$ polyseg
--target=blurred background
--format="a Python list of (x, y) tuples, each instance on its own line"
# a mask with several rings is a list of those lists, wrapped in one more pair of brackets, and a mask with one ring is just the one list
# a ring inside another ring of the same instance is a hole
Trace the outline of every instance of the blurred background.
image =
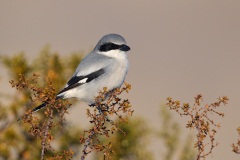
[[(15, 1), (0, 0), (0, 56), (15, 57), (22, 51), (28, 64), (36, 64), (40, 58), (42, 62), (38, 66), (44, 65), (43, 57), (49, 56), (46, 61), (57, 55), (64, 61), (64, 57), (71, 59), (72, 54), (79, 55), (78, 60), (90, 51), (102, 36), (109, 33), (117, 33), (123, 36), (131, 48), (129, 53), (130, 69), (127, 76), (126, 81), (132, 85), (132, 89), (129, 94), (123, 95), (130, 100), (135, 111), (133, 117), (141, 118), (135, 122), (143, 122), (144, 126), (157, 133), (149, 135), (147, 141), (140, 147), (146, 149), (153, 159), (164, 159), (168, 150), (160, 132), (165, 130), (161, 127), (165, 127), (164, 115), (170, 114), (172, 122), (177, 124), (182, 131), (170, 130), (169, 133), (177, 132), (179, 136), (178, 148), (185, 146), (186, 139), (191, 133), (185, 128), (186, 120), (173, 112), (167, 113), (161, 109), (166, 102), (166, 98), (170, 96), (183, 102), (194, 103), (194, 97), (198, 94), (202, 94), (205, 104), (214, 102), (220, 96), (228, 96), (230, 100), (228, 105), (221, 110), (226, 114), (224, 118), (215, 118), (222, 125), (216, 138), (220, 144), (207, 159), (217, 160), (222, 159), (236, 160), (240, 157), (232, 152), (231, 144), (237, 142), (237, 134), (236, 130), (240, 125), (240, 100), (239, 96), (240, 90), (240, 75), (238, 70), (240, 66), (240, 0), (213, 0), (209, 1), (173, 0), (146, 1), (142, 0), (122, 1), (80, 1), (48, 0), (36, 1), (25, 0)], [(80, 125), (80, 130), (87, 126), (86, 115), (87, 105), (81, 102), (72, 107), (68, 116), (70, 126)], [(6, 64), (0, 67), (0, 93), (12, 95), (16, 92), (8, 82), (13, 77)], [(179, 159), (178, 149), (172, 159)], [(1, 97), (1, 103), (6, 104), (6, 98)], [(72, 76), (69, 69), (64, 75)], [(65, 63), (62, 67), (67, 67), (72, 68)], [(12, 64), (8, 62), (10, 69)]]

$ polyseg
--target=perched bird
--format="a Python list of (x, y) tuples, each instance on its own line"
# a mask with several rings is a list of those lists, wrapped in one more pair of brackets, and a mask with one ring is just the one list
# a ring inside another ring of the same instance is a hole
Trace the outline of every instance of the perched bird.
[[(130, 47), (126, 43), (125, 39), (121, 35), (115, 34), (109, 34), (102, 37), (97, 44), (93, 51), (91, 52), (81, 61), (72, 77), (68, 82), (65, 87), (57, 94), (56, 99), (61, 99), (76, 98), (86, 102), (90, 105), (94, 105), (95, 98), (98, 94), (100, 90), (102, 90), (105, 86), (110, 91), (121, 86), (125, 79), (128, 69), (129, 64), (126, 52), (130, 50)], [(47, 105), (47, 102), (44, 103), (32, 110), (32, 112), (35, 112)]]

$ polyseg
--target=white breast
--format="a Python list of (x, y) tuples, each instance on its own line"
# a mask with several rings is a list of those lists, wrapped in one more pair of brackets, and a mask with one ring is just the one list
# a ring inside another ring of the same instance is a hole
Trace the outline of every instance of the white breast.
[(113, 58), (113, 60), (111, 64), (106, 68), (106, 72), (101, 76), (95, 80), (93, 80), (90, 82), (86, 84), (84, 84), (72, 90), (66, 94), (66, 98), (69, 98), (74, 97), (87, 102), (90, 104), (94, 102), (95, 97), (98, 96), (100, 90), (102, 90), (105, 86), (109, 90), (111, 90), (115, 88), (120, 87), (124, 81), (128, 70), (128, 61), (126, 53), (121, 51), (112, 51), (108, 51), (110, 52), (105, 52), (105, 54), (103, 55)]

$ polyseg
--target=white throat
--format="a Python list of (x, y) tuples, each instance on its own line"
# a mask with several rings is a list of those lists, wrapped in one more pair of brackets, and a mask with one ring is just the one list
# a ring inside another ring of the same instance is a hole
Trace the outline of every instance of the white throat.
[(98, 54), (100, 54), (113, 58), (120, 60), (127, 59), (127, 55), (125, 51), (117, 50), (109, 50), (111, 51), (103, 52), (98, 52)]

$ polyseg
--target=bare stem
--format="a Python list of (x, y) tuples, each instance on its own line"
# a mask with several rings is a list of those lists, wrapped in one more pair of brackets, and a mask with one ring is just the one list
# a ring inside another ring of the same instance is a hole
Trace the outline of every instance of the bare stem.
[(89, 152), (87, 150), (88, 146), (89, 147), (91, 140), (92, 139), (94, 135), (94, 131), (91, 131), (91, 135), (88, 135), (90, 136), (86, 138), (84, 146), (82, 151), (83, 155), (81, 156), (81, 160), (84, 160), (87, 155)]
[(45, 128), (44, 135), (41, 145), (42, 145), (41, 158), (41, 160), (44, 160), (45, 150), (46, 146), (46, 142), (49, 130), (52, 123), (53, 115), (53, 111), (51, 110), (50, 116), (48, 120), (47, 124)]

